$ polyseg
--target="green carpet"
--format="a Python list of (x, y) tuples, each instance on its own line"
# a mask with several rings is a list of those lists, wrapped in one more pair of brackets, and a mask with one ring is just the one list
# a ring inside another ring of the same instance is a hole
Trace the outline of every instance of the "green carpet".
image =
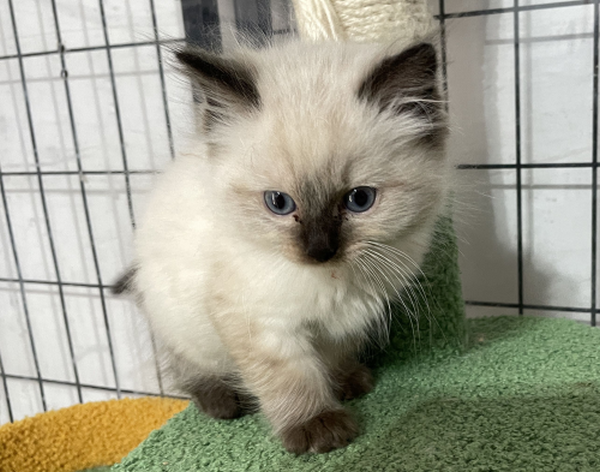
[(277, 440), (270, 437), (269, 428), (259, 414), (230, 422), (207, 419), (191, 407), (176, 416), (163, 428), (154, 433), (112, 471), (288, 471), (466, 471), (489, 472), (600, 471), (600, 331), (568, 320), (503, 317), (468, 321), (469, 344), (462, 354), (452, 347), (437, 348), (412, 358), (387, 363), (377, 370), (377, 386), (371, 394), (347, 405), (360, 421), (362, 433), (348, 448), (327, 454), (296, 457), (285, 452)]

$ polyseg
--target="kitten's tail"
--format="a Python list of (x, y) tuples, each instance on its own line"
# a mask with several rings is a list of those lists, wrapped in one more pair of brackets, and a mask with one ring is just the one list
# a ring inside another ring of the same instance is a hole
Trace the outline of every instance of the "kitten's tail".
[(132, 266), (117, 280), (111, 288), (111, 293), (116, 295), (120, 295), (126, 293), (130, 294), (134, 293), (135, 277), (137, 271), (137, 267)]

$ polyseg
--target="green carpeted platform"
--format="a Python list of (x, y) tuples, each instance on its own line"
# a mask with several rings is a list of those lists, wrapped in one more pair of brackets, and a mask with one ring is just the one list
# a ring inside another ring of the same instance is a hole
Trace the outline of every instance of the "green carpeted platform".
[(568, 320), (507, 317), (465, 321), (457, 260), (457, 247), (450, 219), (441, 218), (432, 249), (424, 264), (423, 297), (408, 306), (423, 315), (418, 326), (398, 310), (389, 345), (384, 353), (373, 352), (370, 361), (375, 367), (377, 382), (375, 390), (362, 399), (347, 403), (359, 422), (362, 433), (348, 448), (327, 454), (297, 457), (286, 452), (271, 434), (268, 424), (260, 414), (231, 421), (217, 421), (206, 418), (192, 406), (176, 416), (111, 470), (115, 472), (155, 472), (320, 471), (493, 472), (600, 471), (600, 331)]
[(376, 389), (363, 399), (347, 404), (360, 421), (363, 434), (348, 448), (323, 455), (296, 457), (285, 452), (276, 439), (271, 438), (268, 427), (259, 414), (230, 422), (209, 420), (190, 407), (153, 434), (112, 471), (324, 471), (478, 471), (533, 471), (600, 471), (600, 331), (568, 320), (503, 317), (468, 321), (469, 344), (462, 354), (450, 347), (436, 348), (413, 358), (387, 363), (378, 369)]

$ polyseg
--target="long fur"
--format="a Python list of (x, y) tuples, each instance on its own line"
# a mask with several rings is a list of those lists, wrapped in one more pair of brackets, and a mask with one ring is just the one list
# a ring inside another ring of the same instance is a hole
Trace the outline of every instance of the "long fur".
[[(374, 330), (386, 330), (389, 301), (398, 297), (416, 276), (447, 194), (449, 168), (444, 155), (446, 120), (435, 69), (410, 71), (431, 57), (398, 64), (388, 59), (400, 49), (377, 45), (341, 44), (307, 44), (292, 42), (260, 50), (239, 50), (218, 62), (218, 83), (214, 84), (214, 58), (193, 49), (178, 53), (188, 73), (206, 98), (199, 106), (209, 125), (163, 174), (149, 202), (147, 212), (136, 233), (136, 270), (118, 284), (119, 289), (134, 287), (157, 339), (185, 368), (177, 369), (182, 387), (210, 378), (235, 378), (238, 387), (257, 399), (259, 406), (290, 450), (327, 450), (341, 444), (317, 442), (299, 445), (287, 436), (296, 428), (313, 428), (318, 415), (339, 418), (336, 427), (350, 439), (356, 430), (335, 396), (334, 373), (356, 356)], [(354, 214), (340, 209), (340, 250), (334, 259), (321, 263), (309, 260), (298, 241), (299, 224), (318, 224), (321, 209), (359, 185), (377, 188), (377, 201), (369, 211)], [(268, 210), (262, 198), (266, 190), (281, 190), (294, 198), (298, 208), (294, 215), (278, 216)], [(242, 80), (245, 90), (233, 90)]]

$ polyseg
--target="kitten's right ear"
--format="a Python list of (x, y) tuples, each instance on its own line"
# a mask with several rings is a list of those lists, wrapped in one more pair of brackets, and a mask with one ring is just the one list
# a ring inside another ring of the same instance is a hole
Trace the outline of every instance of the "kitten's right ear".
[(260, 96), (256, 84), (256, 73), (252, 67), (238, 60), (218, 56), (198, 48), (188, 46), (175, 52), (175, 56), (184, 67), (185, 71), (204, 94), (209, 105), (220, 109), (225, 114), (229, 111), (241, 112), (260, 108)]

